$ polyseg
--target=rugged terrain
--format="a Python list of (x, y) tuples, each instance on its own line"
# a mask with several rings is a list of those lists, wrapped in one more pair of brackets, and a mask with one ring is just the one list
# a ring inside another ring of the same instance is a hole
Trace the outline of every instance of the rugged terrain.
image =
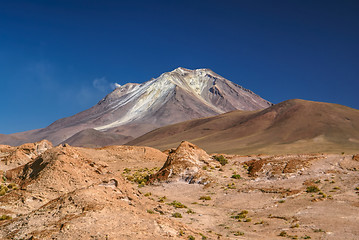
[(224, 78), (208, 69), (199, 69), (193, 70), (178, 68), (170, 72), (164, 73), (156, 78), (141, 84), (129, 83), (117, 88), (91, 108), (70, 117), (64, 118), (56, 121), (46, 128), (8, 135), (0, 135), (0, 144), (17, 145), (28, 142), (39, 141), (43, 139), (48, 139), (55, 145), (67, 141), (76, 146), (94, 146), (117, 145), (128, 142), (132, 138), (138, 137), (149, 131), (159, 127), (187, 120), (216, 115), (235, 110), (257, 110), (267, 108), (273, 104), (263, 99), (251, 91), (240, 86)]
[[(183, 142), (176, 148), (164, 152), (148, 147), (124, 146), (114, 146), (94, 149), (88, 148), (72, 147), (68, 145), (52, 147), (47, 141), (31, 145), (17, 147), (1, 146), (1, 168), (3, 177), (0, 194), (0, 239), (7, 239), (356, 239), (359, 234), (357, 226), (359, 211), (359, 155), (337, 154), (235, 155), (209, 155), (199, 147), (189, 142)], [(20, 156), (19, 164), (5, 165), (11, 153), (23, 151), (30, 156), (26, 161)]]
[(52, 148), (48, 150), (35, 159), (22, 166), (14, 168), (3, 173), (3, 181), (1, 185), (0, 234), (0, 239), (152, 239), (156, 238), (165, 239), (176, 239), (181, 231), (186, 232), (186, 235), (199, 235), (197, 230), (173, 219), (173, 218), (150, 213), (150, 209), (158, 208), (162, 211), (170, 212), (166, 205), (162, 206), (156, 202), (148, 199), (122, 177), (124, 166), (138, 168), (147, 166), (151, 168), (162, 164), (166, 160), (166, 155), (157, 150), (144, 147), (115, 146), (102, 149), (92, 149), (76, 148), (66, 145)]
[(150, 132), (128, 143), (130, 145), (141, 145), (153, 147), (163, 150), (175, 147), (183, 140), (187, 140), (200, 146), (209, 153), (248, 154), (257, 154), (264, 153), (268, 154), (289, 153), (316, 153), (320, 152), (329, 153), (356, 153), (359, 148), (359, 111), (342, 105), (294, 99), (282, 102), (260, 111), (234, 111), (216, 116), (188, 121), (163, 127)]
[(14, 147), (5, 145), (0, 145), (0, 170), (6, 170), (15, 168), (35, 159), (40, 155), (49, 149), (53, 147), (51, 143), (47, 140), (43, 140), (35, 143), (30, 143), (24, 144), (18, 147)]

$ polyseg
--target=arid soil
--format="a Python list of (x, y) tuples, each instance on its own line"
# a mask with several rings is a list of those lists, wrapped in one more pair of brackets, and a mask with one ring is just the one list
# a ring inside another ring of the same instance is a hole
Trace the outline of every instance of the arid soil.
[(209, 155), (197, 146), (184, 141), (178, 148), (164, 153), (149, 147), (115, 146), (95, 149), (74, 147), (68, 145), (53, 147), (49, 144), (46, 150), (20, 164), (6, 165), (7, 157), (20, 149), (7, 146), (0, 146), (1, 171), (3, 175), (0, 194), (0, 239), (356, 239), (359, 235), (359, 155), (332, 154), (250, 155)]

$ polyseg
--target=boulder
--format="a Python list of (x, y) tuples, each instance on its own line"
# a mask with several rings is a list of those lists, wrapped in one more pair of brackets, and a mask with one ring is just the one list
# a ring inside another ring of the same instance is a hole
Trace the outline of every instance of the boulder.
[(206, 173), (203, 169), (205, 167), (212, 167), (219, 166), (219, 163), (211, 158), (204, 150), (193, 144), (184, 140), (177, 148), (176, 150), (170, 150), (167, 160), (161, 169), (155, 174), (150, 177), (149, 182), (153, 183), (157, 181), (164, 181), (168, 182), (177, 181), (184, 181), (190, 183), (206, 184), (210, 182), (210, 179)]

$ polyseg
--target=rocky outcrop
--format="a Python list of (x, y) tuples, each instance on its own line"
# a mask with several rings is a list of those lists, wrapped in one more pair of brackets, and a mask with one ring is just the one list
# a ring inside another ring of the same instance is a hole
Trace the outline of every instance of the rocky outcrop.
[(43, 140), (38, 142), (32, 143), (27, 143), (17, 147), (13, 147), (5, 145), (0, 145), (0, 163), (1, 169), (5, 170), (14, 168), (20, 166), (29, 162), (33, 160), (40, 155), (49, 149), (53, 147), (51, 141)]
[(100, 161), (94, 161), (86, 157), (74, 148), (69, 146), (59, 146), (51, 149), (38, 156), (35, 160), (31, 161), (24, 165), (7, 171), (5, 175), (8, 181), (17, 184), (22, 191), (18, 192), (10, 192), (10, 197), (14, 195), (20, 194), (15, 201), (10, 204), (14, 205), (14, 203), (17, 207), (8, 208), (15, 212), (25, 212), (30, 211), (39, 207), (49, 200), (56, 198), (66, 193), (89, 186), (93, 184), (97, 184), (107, 179), (105, 173), (105, 169), (108, 165)]
[(313, 161), (324, 158), (322, 154), (304, 154), (302, 155), (295, 155), (273, 156), (268, 156), (260, 157), (260, 159), (253, 159), (249, 161), (244, 162), (243, 165), (247, 170), (250, 177), (256, 178), (269, 179), (282, 178), (286, 178), (291, 175), (301, 174), (306, 168), (308, 168)]
[[(145, 147), (115, 146), (98, 149), (77, 148), (65, 144), (46, 151), (33, 160), (22, 166), (6, 171), (7, 177), (6, 183), (2, 183), (1, 188), (7, 188), (0, 195), (0, 215), (3, 219), (0, 223), (0, 239), (183, 239), (182, 235), (186, 232), (186, 235), (200, 236), (197, 231), (173, 219), (153, 213), (151, 209), (161, 208), (164, 212), (169, 213), (166, 205), (160, 206), (158, 202), (148, 199), (123, 178), (121, 169), (135, 162), (145, 165), (149, 162), (164, 162), (166, 155), (158, 150)], [(45, 148), (36, 148), (39, 154)]]
[(219, 163), (215, 161), (203, 150), (197, 146), (187, 141), (183, 141), (176, 150), (170, 152), (166, 162), (160, 170), (155, 174), (151, 176), (149, 181), (153, 183), (157, 181), (164, 181), (168, 182), (175, 181), (184, 181), (189, 183), (193, 183), (206, 184), (210, 182), (210, 179), (203, 169), (203, 167), (210, 167), (219, 166)]

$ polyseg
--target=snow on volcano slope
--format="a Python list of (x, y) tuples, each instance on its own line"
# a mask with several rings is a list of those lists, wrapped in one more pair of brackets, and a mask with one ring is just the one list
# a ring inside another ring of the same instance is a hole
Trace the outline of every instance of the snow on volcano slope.
[[(149, 113), (153, 113), (159, 110), (164, 105), (169, 102), (171, 98), (176, 92), (176, 88), (180, 89), (185, 93), (195, 98), (199, 104), (203, 105), (206, 113), (200, 114), (202, 117), (226, 112), (238, 109), (243, 110), (256, 110), (268, 107), (271, 104), (253, 93), (219, 76), (208, 69), (204, 69), (190, 70), (182, 68), (178, 68), (171, 72), (163, 74), (158, 78), (137, 86), (137, 88), (127, 94), (125, 98), (118, 98), (117, 101), (111, 103), (111, 110), (116, 111), (133, 101), (137, 102), (123, 115), (118, 117), (116, 121), (94, 128), (98, 130), (103, 130), (123, 125), (127, 123), (144, 119)], [(108, 96), (123, 91), (121, 86)], [(191, 118), (189, 115), (182, 120), (187, 120)]]
[(191, 70), (183, 68), (178, 68), (170, 72), (163, 73), (157, 78), (141, 84), (131, 83), (126, 84), (117, 88), (94, 106), (89, 109), (70, 117), (58, 120), (46, 128), (19, 135), (27, 140), (36, 141), (46, 138), (56, 144), (60, 143), (82, 130), (92, 128), (104, 132), (118, 133), (126, 136), (137, 137), (156, 128), (166, 125), (197, 118), (211, 116), (235, 110), (245, 110), (249, 111), (263, 109), (273, 105), (250, 91), (224, 78), (208, 69), (201, 69)]

